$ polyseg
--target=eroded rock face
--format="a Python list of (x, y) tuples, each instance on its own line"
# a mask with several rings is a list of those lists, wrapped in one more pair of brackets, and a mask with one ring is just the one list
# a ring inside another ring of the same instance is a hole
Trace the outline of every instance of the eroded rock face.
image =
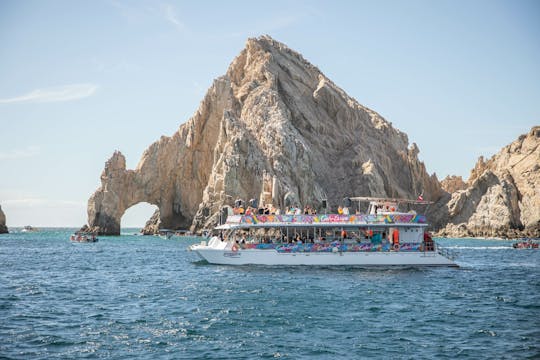
[(192, 229), (208, 227), (215, 223), (220, 209), (224, 204), (231, 205), (235, 199), (259, 198), (262, 191), (264, 175), (276, 180), (272, 184), (275, 206), (282, 206), (284, 195), (301, 205), (320, 206), (323, 198), (335, 209), (344, 197), (356, 195), (415, 198), (422, 192), (426, 199), (438, 200), (445, 195), (435, 175), (427, 174), (424, 164), (418, 160), (418, 147), (413, 143), (410, 147), (406, 135), (395, 128), (377, 113), (359, 104), (299, 54), (267, 36), (247, 41), (246, 47), (231, 64), (225, 75), (215, 80), (194, 115), (171, 137), (163, 137), (147, 149), (135, 170), (126, 170), (124, 156), (117, 151), (106, 164), (101, 179), (102, 185), (89, 200), (88, 211), (89, 224), (103, 234), (119, 234), (121, 216), (127, 208), (143, 200), (159, 207), (161, 227), (173, 229), (192, 225)]
[(151, 235), (156, 234), (158, 233), (161, 226), (160, 213), (157, 209), (154, 213), (146, 223), (143, 229), (141, 229), (141, 233), (144, 235)]
[(5, 215), (0, 206), (0, 234), (4, 233), (8, 233), (8, 229), (6, 225), (6, 219)]
[(460, 190), (464, 190), (467, 186), (467, 185), (463, 180), (461, 176), (448, 176), (441, 181), (441, 186), (443, 190), (449, 193), (453, 193)]
[(443, 236), (490, 236), (505, 237), (528, 236), (540, 237), (540, 125), (531, 129), (528, 134), (520, 136), (517, 140), (505, 147), (497, 154), (487, 161), (481, 156), (472, 172), (465, 189), (454, 192), (445, 207), (440, 208), (439, 211), (446, 212), (448, 224), (438, 233)]

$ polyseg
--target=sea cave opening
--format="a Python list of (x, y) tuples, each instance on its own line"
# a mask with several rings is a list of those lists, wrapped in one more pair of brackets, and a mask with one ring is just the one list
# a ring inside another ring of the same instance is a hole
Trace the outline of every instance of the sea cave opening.
[(138, 233), (145, 225), (158, 208), (156, 205), (145, 202), (141, 202), (132, 206), (125, 211), (121, 219), (120, 228), (121, 226), (121, 232)]

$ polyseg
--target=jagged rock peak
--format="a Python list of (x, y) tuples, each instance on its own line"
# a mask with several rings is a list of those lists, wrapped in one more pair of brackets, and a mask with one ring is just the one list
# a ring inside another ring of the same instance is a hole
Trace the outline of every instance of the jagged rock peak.
[(482, 156), (472, 171), (466, 187), (453, 193), (446, 207), (449, 224), (442, 230), (441, 235), (448, 236), (490, 236), (505, 237), (528, 236), (540, 237), (540, 126), (535, 126), (526, 134), (521, 136), (515, 141), (504, 147), (487, 161)]
[(266, 35), (256, 38), (248, 38), (246, 46), (233, 61), (227, 71), (226, 79), (230, 80), (236, 98), (242, 102), (246, 99), (246, 95), (261, 85), (265, 85), (273, 90), (279, 91), (283, 89), (284, 76), (303, 85), (299, 90), (312, 92), (314, 97), (320, 96), (328, 90), (341, 99), (352, 109), (360, 110), (370, 115), (368, 119), (379, 129), (389, 128), (403, 138), (404, 143), (408, 143), (407, 135), (396, 129), (378, 113), (360, 104), (357, 100), (350, 96), (320, 71), (318, 67), (309, 62), (299, 53), (291, 49), (286, 45)]
[(4, 233), (8, 233), (8, 229), (6, 225), (6, 217), (0, 205), (0, 234)]
[[(517, 140), (504, 147), (496, 154), (487, 160), (482, 156), (480, 156), (475, 166), (471, 171), (468, 183), (470, 185), (487, 170), (498, 169), (496, 170), (513, 169), (516, 165), (519, 168), (523, 168), (523, 164), (519, 165), (519, 163), (524, 159), (526, 165), (535, 165), (526, 159), (528, 157), (535, 154), (535, 150), (537, 150), (540, 136), (540, 126), (533, 126), (527, 134), (520, 135)], [(511, 156), (514, 161), (510, 161)], [(540, 162), (536, 164), (540, 166)]]
[(104, 173), (108, 174), (112, 174), (114, 172), (118, 171), (122, 171), (126, 169), (126, 161), (125, 157), (120, 151), (116, 150), (111, 157), (105, 164)]
[(427, 174), (424, 164), (418, 160), (418, 147), (414, 144), (409, 148), (408, 137), (375, 112), (359, 104), (299, 54), (267, 36), (248, 40), (246, 46), (232, 62), (225, 75), (215, 80), (201, 102), (195, 114), (170, 137), (162, 137), (145, 151), (135, 170), (126, 170), (123, 155), (115, 153), (106, 165), (101, 179), (102, 185), (89, 200), (89, 224), (100, 228), (101, 233), (119, 233), (121, 215), (131, 206), (142, 201), (157, 205), (162, 226), (173, 229), (190, 226), (198, 229), (213, 225), (222, 206), (231, 205), (233, 200), (257, 198), (281, 207), (285, 197), (298, 205), (319, 206), (324, 198), (334, 208), (347, 196), (366, 195), (416, 198), (422, 192), (425, 198), (436, 200), (444, 194), (435, 175)]
[(295, 58), (299, 62), (303, 65), (304, 68), (320, 73), (319, 69), (308, 61), (299, 53), (291, 49), (286, 45), (274, 39), (268, 35), (263, 35), (257, 38), (248, 38), (245, 48), (240, 54), (232, 63), (230, 69), (236, 64), (238, 59), (242, 56), (244, 51), (250, 54), (256, 53), (261, 47), (266, 53), (278, 53), (281, 55), (285, 54)]

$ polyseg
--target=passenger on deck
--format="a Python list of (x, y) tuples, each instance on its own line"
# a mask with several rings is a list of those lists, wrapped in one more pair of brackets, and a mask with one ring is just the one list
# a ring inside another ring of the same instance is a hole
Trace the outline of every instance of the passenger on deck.
[(399, 230), (397, 229), (395, 229), (392, 234), (392, 241), (394, 245), (399, 245)]
[(343, 209), (340, 205), (338, 208), (338, 214), (341, 215), (343, 214)]
[(369, 240), (373, 237), (373, 230), (366, 230), (365, 233), (365, 238)]

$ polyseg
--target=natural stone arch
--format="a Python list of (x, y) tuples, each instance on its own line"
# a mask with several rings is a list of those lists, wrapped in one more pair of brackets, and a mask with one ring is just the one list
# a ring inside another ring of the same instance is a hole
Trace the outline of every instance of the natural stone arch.
[(157, 206), (160, 216), (160, 222), (163, 227), (174, 229), (186, 227), (190, 225), (189, 217), (184, 216), (177, 189), (172, 182), (166, 187), (153, 177), (143, 176), (145, 174), (155, 174), (155, 172), (141, 172), (139, 168), (135, 170), (126, 170), (125, 157), (117, 150), (106, 163), (105, 168), (101, 176), (102, 186), (89, 198), (88, 212), (89, 225), (93, 230), (105, 235), (120, 235), (121, 219), (126, 210), (139, 203), (144, 202)]

